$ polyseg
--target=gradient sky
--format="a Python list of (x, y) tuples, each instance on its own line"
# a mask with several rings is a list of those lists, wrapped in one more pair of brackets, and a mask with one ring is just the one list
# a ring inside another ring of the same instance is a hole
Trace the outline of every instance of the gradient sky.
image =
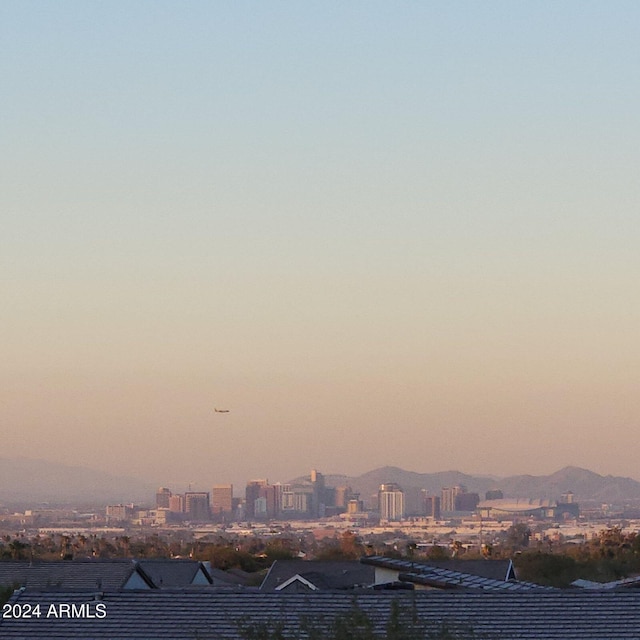
[(166, 484), (194, 481), (197, 487), (257, 477), (286, 481), (315, 467), (327, 473), (359, 473), (387, 464), (422, 472), (456, 469), (476, 474), (548, 473), (568, 464), (640, 479), (636, 442), (640, 423), (640, 5), (636, 2), (393, 2), (3, 1), (0, 5), (0, 396), (1, 456), (41, 458), (135, 475)]

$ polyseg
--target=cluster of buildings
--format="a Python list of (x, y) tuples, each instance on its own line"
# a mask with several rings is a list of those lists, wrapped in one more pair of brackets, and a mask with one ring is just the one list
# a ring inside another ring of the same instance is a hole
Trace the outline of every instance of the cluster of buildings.
[(500, 489), (486, 492), (484, 501), (476, 492), (470, 491), (463, 485), (442, 488), (438, 496), (426, 490), (414, 487), (403, 488), (396, 483), (384, 483), (380, 485), (376, 495), (365, 501), (348, 485), (334, 487), (328, 486), (322, 473), (313, 469), (308, 477), (295, 483), (271, 483), (266, 479), (251, 480), (246, 485), (243, 497), (234, 496), (233, 484), (214, 485), (211, 491), (189, 491), (178, 494), (165, 487), (158, 488), (155, 498), (155, 509), (141, 509), (131, 505), (114, 505), (107, 507), (107, 523), (129, 522), (139, 525), (159, 525), (184, 522), (197, 523), (262, 522), (273, 520), (307, 520), (337, 517), (354, 524), (385, 523), (396, 523), (418, 518), (438, 519), (475, 514), (487, 519), (505, 519), (523, 517), (546, 519), (578, 518), (579, 508), (570, 492), (563, 495), (559, 501), (529, 499), (525, 500), (505, 499)]

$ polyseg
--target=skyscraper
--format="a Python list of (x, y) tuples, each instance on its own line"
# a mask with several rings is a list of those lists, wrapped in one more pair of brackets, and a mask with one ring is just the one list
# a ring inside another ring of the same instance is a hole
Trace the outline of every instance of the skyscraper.
[(268, 481), (264, 478), (259, 480), (252, 480), (247, 483), (245, 491), (245, 513), (247, 518), (251, 519), (256, 516), (255, 507), (255, 502), (260, 496), (261, 488), (268, 485)]
[(172, 493), (170, 489), (164, 487), (160, 487), (156, 493), (156, 508), (169, 508), (170, 504), (169, 503)]
[(210, 496), (209, 492), (185, 492), (185, 511), (187, 519), (195, 521), (206, 521), (210, 520)]
[(405, 513), (404, 494), (401, 488), (396, 483), (386, 483), (381, 485), (378, 494), (380, 516), (381, 520), (390, 521), (398, 521), (403, 519)]
[(233, 513), (233, 485), (231, 484), (213, 485), (211, 496), (211, 508), (213, 516), (228, 517)]
[(466, 487), (462, 485), (458, 485), (453, 487), (444, 487), (441, 491), (441, 510), (444, 512), (452, 512), (456, 510), (456, 497), (462, 493), (466, 493)]

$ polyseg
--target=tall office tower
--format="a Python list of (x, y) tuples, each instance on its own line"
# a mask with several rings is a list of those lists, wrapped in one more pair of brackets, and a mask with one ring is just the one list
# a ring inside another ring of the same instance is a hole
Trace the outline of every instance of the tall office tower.
[(348, 514), (360, 513), (364, 511), (364, 507), (363, 503), (359, 498), (359, 494), (355, 493), (357, 494), (352, 494), (352, 497), (348, 500), (346, 509)]
[(245, 491), (245, 514), (248, 519), (255, 517), (255, 500), (259, 498), (261, 487), (268, 486), (268, 481), (264, 478), (259, 480), (253, 480), (247, 483)]
[(187, 519), (195, 521), (206, 521), (210, 520), (210, 496), (209, 492), (185, 492), (185, 511)]
[(185, 509), (184, 504), (184, 496), (180, 494), (175, 494), (170, 497), (169, 504), (169, 508), (171, 512), (176, 513), (183, 513)]
[(294, 507), (294, 511), (301, 515), (306, 515), (310, 512), (312, 499), (312, 494), (304, 491), (297, 490), (293, 492)]
[(280, 511), (282, 515), (291, 515), (295, 510), (295, 495), (290, 485), (283, 485), (281, 493), (281, 502)]
[(323, 516), (326, 504), (325, 495), (325, 482), (323, 474), (312, 468), (310, 476), (311, 483), (313, 490), (311, 505), (310, 509), (312, 517), (316, 517)]
[(169, 488), (160, 487), (156, 494), (156, 508), (169, 508), (169, 503), (172, 493)]
[(462, 493), (466, 493), (466, 488), (462, 485), (458, 485), (452, 488), (448, 487), (442, 488), (441, 493), (441, 508), (443, 512), (452, 512), (456, 510), (456, 496)]
[(419, 516), (424, 515), (424, 509), (423, 490), (416, 487), (406, 487), (403, 489), (404, 497), (404, 503), (405, 516)]
[(290, 486), (279, 482), (273, 485), (275, 502), (275, 514), (277, 518), (282, 514), (283, 510), (283, 495), (285, 492), (290, 490)]
[(455, 511), (475, 511), (477, 506), (480, 501), (479, 495), (476, 493), (463, 492), (458, 494), (455, 499)]
[(347, 504), (351, 498), (352, 490), (350, 486), (340, 486), (335, 488), (335, 506), (339, 508), (346, 508)]
[(265, 513), (267, 518), (274, 518), (276, 515), (276, 490), (274, 486), (268, 484), (259, 488), (259, 498), (264, 498), (265, 504)]
[(380, 485), (378, 497), (380, 516), (381, 520), (390, 521), (398, 521), (403, 519), (405, 513), (404, 494), (401, 488), (396, 483), (386, 483)]
[(440, 519), (440, 505), (441, 501), (439, 496), (434, 496), (430, 495), (425, 491), (423, 489), (424, 493), (423, 501), (424, 499), (424, 514), (436, 520)]
[(224, 484), (222, 485), (214, 485), (212, 489), (211, 498), (211, 508), (213, 516), (230, 517), (233, 511), (233, 484)]

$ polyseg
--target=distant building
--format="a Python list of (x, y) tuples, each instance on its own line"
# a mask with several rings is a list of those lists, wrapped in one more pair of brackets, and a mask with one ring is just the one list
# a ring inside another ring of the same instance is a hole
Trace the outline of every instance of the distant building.
[(185, 512), (187, 520), (198, 521), (206, 521), (210, 520), (210, 496), (209, 492), (185, 492)]
[(403, 519), (405, 514), (405, 507), (404, 494), (401, 488), (396, 483), (386, 483), (380, 485), (378, 496), (380, 519), (386, 521), (399, 521)]
[(170, 489), (164, 487), (160, 487), (156, 494), (156, 508), (164, 508), (168, 509), (170, 506), (170, 500), (172, 493)]
[(455, 511), (475, 511), (476, 508), (480, 501), (479, 495), (476, 493), (465, 492), (463, 493), (459, 493), (455, 498)]
[(334, 505), (338, 508), (346, 509), (348, 503), (351, 498), (352, 490), (350, 486), (340, 486), (335, 488), (335, 492)]
[(441, 510), (444, 512), (452, 512), (456, 511), (456, 497), (462, 493), (466, 493), (466, 487), (463, 485), (459, 485), (452, 487), (445, 487), (441, 489)]
[(310, 510), (311, 504), (311, 495), (309, 492), (299, 491), (295, 491), (293, 494), (294, 506), (294, 511), (300, 514), (308, 514)]
[(264, 478), (259, 480), (253, 480), (247, 483), (245, 491), (245, 514), (248, 519), (255, 517), (255, 502), (260, 496), (260, 492), (261, 488), (268, 485), (268, 481)]
[(229, 518), (233, 513), (233, 484), (222, 484), (220, 485), (214, 485), (211, 494), (211, 507), (212, 515), (216, 517)]
[(499, 520), (503, 519), (526, 518), (532, 517), (540, 519), (550, 518), (554, 517), (556, 502), (542, 499), (498, 499), (480, 502), (477, 506), (478, 511), (483, 517)]
[(120, 504), (118, 505), (110, 505), (106, 507), (106, 519), (108, 523), (117, 522), (123, 522), (129, 520), (134, 514), (134, 505), (126, 505)]
[(425, 495), (424, 498), (424, 511), (425, 515), (432, 518), (436, 520), (440, 519), (441, 515), (441, 506), (440, 508), (441, 501), (439, 496)]
[(172, 513), (184, 513), (185, 509), (184, 500), (184, 496), (179, 494), (175, 494), (170, 497), (169, 502), (169, 508)]
[(312, 517), (323, 517), (326, 505), (325, 486), (325, 480), (323, 474), (312, 468), (310, 476), (311, 483), (313, 490), (311, 508), (311, 513)]
[(485, 500), (492, 500), (503, 499), (504, 497), (503, 493), (502, 491), (498, 489), (493, 489), (495, 490), (490, 490), (485, 493)]
[[(276, 516), (276, 487), (268, 484), (259, 488), (259, 499), (264, 501), (265, 507), (264, 514), (260, 509), (260, 517), (273, 518)], [(258, 513), (256, 509), (256, 517)]]

